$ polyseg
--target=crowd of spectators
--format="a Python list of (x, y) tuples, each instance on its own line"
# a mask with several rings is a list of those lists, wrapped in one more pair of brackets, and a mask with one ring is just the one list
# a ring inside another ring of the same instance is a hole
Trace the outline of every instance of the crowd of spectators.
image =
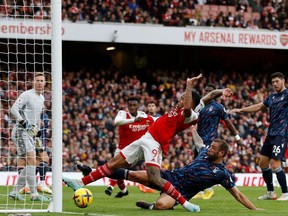
[[(84, 69), (79, 71), (63, 71), (63, 78), (63, 171), (75, 171), (75, 161), (79, 160), (95, 168), (103, 164), (111, 158), (118, 143), (118, 130), (113, 121), (118, 111), (126, 107), (125, 100), (132, 95), (139, 97), (141, 102), (141, 110), (146, 110), (145, 102), (155, 100), (158, 105), (158, 112), (162, 114), (175, 105), (177, 99), (185, 89), (186, 77), (193, 75), (187, 70), (183, 71), (169, 70), (157, 70), (148, 71), (147, 74), (151, 74), (151, 83), (147, 83), (139, 79), (136, 74), (132, 76), (124, 73), (120, 70), (114, 68), (109, 70), (101, 70), (93, 71)], [(230, 147), (230, 152), (226, 160), (226, 164), (230, 171), (240, 173), (248, 172), (255, 173), (261, 171), (258, 162), (260, 149), (268, 129), (269, 124), (267, 111), (231, 116), (232, 121), (242, 137), (241, 141), (245, 147), (238, 146), (234, 138), (224, 124), (220, 124), (218, 131), (220, 138), (227, 140)], [(215, 71), (207, 71), (195, 90), (204, 96), (204, 86), (208, 83), (213, 83), (218, 88), (231, 87), (235, 93), (231, 100), (221, 101), (227, 110), (238, 107), (242, 107), (262, 101), (272, 90), (268, 74), (253, 75), (245, 72), (229, 72), (215, 73)], [(21, 82), (14, 82), (17, 77), (10, 72), (9, 83), (7, 77), (2, 77), (0, 85), (1, 103), (1, 151), (0, 170), (12, 169), (16, 167), (16, 151), (10, 137), (10, 132), (12, 124), (8, 109), (21, 91), (16, 91), (24, 88), (27, 83)], [(163, 161), (163, 168), (169, 170), (183, 166), (194, 159), (192, 144), (191, 130), (187, 129), (172, 140), (169, 150)], [(51, 110), (51, 97), (49, 84), (45, 93), (47, 110)], [(135, 169), (143, 169), (140, 162)], [(53, 147), (49, 138), (47, 147)], [(54, 143), (54, 146), (61, 145), (61, 143)]]
[[(288, 0), (104, 0), (62, 0), (62, 20), (72, 22), (83, 22), (90, 23), (99, 22), (126, 23), (159, 24), (169, 26), (185, 26), (189, 25), (196, 26), (226, 27), (255, 29), (264, 29), (285, 31), (288, 27)], [(1, 8), (1, 16), (13, 18), (28, 18), (33, 17), (37, 19), (49, 19), (51, 14), (50, 6), (52, 1), (44, 0), (7, 0)]]

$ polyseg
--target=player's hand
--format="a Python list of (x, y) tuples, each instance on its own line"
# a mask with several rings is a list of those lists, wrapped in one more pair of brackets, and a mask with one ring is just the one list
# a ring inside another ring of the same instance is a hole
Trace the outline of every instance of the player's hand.
[(36, 137), (35, 140), (35, 147), (37, 148), (41, 148), (42, 146), (42, 142), (40, 138), (38, 137)]
[(193, 76), (190, 80), (194, 81), (199, 79), (203, 77), (202, 73), (198, 75), (199, 76), (194, 77)]
[(229, 114), (240, 113), (241, 111), (241, 109), (239, 109), (235, 108), (237, 109), (232, 109), (229, 113)]
[(192, 125), (191, 128), (192, 130), (196, 131), (197, 129), (197, 123), (196, 125)]
[(203, 77), (202, 73), (198, 75), (198, 76), (190, 78), (187, 79), (187, 85), (193, 85), (194, 81), (196, 81), (202, 78)]
[(237, 141), (236, 139), (236, 141), (237, 145), (241, 147), (242, 150), (247, 148), (247, 147), (244, 143), (243, 145), (242, 139)]
[(37, 126), (35, 125), (31, 125), (29, 126), (31, 127), (27, 128), (27, 132), (29, 136), (33, 137), (37, 135), (39, 130)]
[(228, 99), (229, 98), (233, 95), (233, 91), (229, 88), (224, 88), (226, 89), (223, 89), (222, 93), (222, 97), (220, 97), (224, 100)]
[(26, 129), (28, 135), (32, 137), (34, 137), (38, 134), (39, 128), (35, 125), (30, 124), (27, 120), (23, 120), (19, 122), (22, 127)]

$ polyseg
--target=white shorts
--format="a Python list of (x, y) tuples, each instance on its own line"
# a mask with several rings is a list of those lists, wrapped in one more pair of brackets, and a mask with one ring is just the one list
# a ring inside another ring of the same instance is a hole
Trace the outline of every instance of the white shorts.
[(146, 132), (146, 134), (144, 135), (139, 139), (122, 149), (120, 153), (129, 164), (134, 164), (141, 160), (145, 160), (145, 164), (148, 165), (156, 166), (160, 168), (161, 167), (162, 159), (162, 150), (160, 144), (152, 137), (150, 133)]
[(117, 147), (114, 153), (114, 157), (115, 156), (120, 153), (121, 150), (118, 148)]
[(34, 139), (30, 136), (28, 135), (26, 129), (23, 128), (17, 125), (16, 124), (13, 128), (12, 133), (12, 140), (16, 146), (17, 148), (17, 155), (22, 156), (26, 155), (29, 152), (35, 152), (35, 148)]

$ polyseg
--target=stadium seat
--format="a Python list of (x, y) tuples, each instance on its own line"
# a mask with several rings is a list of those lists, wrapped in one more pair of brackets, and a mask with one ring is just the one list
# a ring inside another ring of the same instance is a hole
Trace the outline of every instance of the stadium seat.
[(210, 11), (210, 5), (202, 5), (202, 11)]
[(202, 9), (202, 5), (196, 4), (195, 7), (195, 11), (197, 9), (201, 11)]
[(201, 15), (204, 20), (206, 20), (209, 16), (209, 11), (201, 11)]
[(226, 13), (228, 9), (226, 5), (220, 5), (219, 8), (219, 12), (221, 12), (221, 11), (226, 14)]
[(219, 6), (217, 5), (210, 5), (210, 11), (216, 11), (218, 14), (219, 8)]
[(229, 6), (227, 7), (228, 11), (229, 12), (230, 12), (234, 14), (235, 14), (236, 10), (236, 7), (234, 6)]

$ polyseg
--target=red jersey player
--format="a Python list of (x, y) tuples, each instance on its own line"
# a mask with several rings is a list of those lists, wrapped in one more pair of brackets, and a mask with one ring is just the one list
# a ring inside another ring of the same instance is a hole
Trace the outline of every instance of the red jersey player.
[[(152, 117), (144, 112), (139, 110), (139, 99), (136, 97), (130, 97), (127, 101), (127, 110), (120, 110), (117, 114), (114, 121), (116, 126), (119, 126), (119, 144), (116, 150), (114, 155), (116, 155), (124, 148), (130, 144), (134, 141), (140, 138), (147, 132), (148, 128), (154, 121)], [(124, 180), (115, 180), (111, 179), (110, 184), (105, 191), (106, 195), (111, 195), (117, 182), (121, 191), (114, 198), (121, 198), (124, 196), (128, 195), (128, 190), (124, 183)]]
[(174, 108), (164, 115), (158, 118), (149, 128), (148, 132), (139, 139), (121, 150), (121, 152), (105, 164), (80, 180), (63, 177), (62, 178), (65, 183), (74, 190), (76, 190), (103, 177), (111, 175), (115, 169), (126, 167), (144, 158), (146, 165), (146, 171), (152, 187), (165, 193), (172, 197), (187, 210), (193, 212), (200, 212), (200, 207), (187, 201), (174, 187), (170, 182), (162, 178), (160, 174), (160, 168), (162, 157), (162, 150), (166, 150), (172, 137), (192, 125), (197, 123), (198, 116), (192, 109), (192, 90), (194, 86), (194, 82), (202, 78), (202, 73), (196, 77), (186, 79), (187, 80), (185, 93), (180, 98), (175, 108)]

